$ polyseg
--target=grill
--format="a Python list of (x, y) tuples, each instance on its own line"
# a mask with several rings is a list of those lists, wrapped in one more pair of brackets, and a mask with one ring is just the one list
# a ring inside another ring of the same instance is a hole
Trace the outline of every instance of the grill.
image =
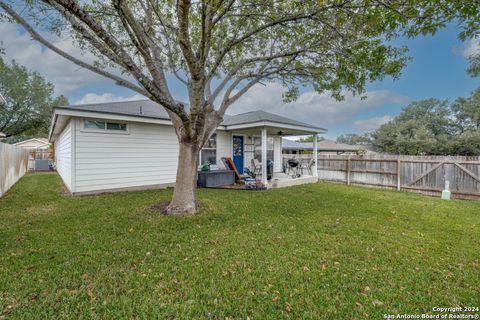
[(289, 168), (289, 172), (287, 173), (291, 174), (292, 178), (296, 178), (301, 176), (299, 169), (300, 169), (300, 163), (298, 159), (292, 158), (287, 161)]
[(299, 161), (297, 159), (293, 158), (288, 160), (288, 164), (290, 168), (294, 168), (298, 167), (299, 163)]

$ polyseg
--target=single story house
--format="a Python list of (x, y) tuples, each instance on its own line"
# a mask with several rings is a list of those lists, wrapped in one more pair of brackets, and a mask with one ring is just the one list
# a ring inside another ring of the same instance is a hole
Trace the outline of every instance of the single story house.
[[(369, 152), (365, 146), (355, 145), (350, 145), (342, 143), (338, 143), (332, 140), (326, 139), (317, 142), (317, 150), (318, 154), (323, 155), (355, 154), (361, 153), (365, 153)], [(311, 154), (313, 149), (313, 142), (300, 142), (287, 139), (284, 138), (282, 142), (282, 154), (304, 154), (306, 153)]]
[(0, 139), (7, 137), (5, 136), (7, 135), (1, 132), (0, 133)]
[(42, 138), (34, 138), (26, 140), (13, 144), (16, 146), (24, 149), (33, 150), (47, 150), (49, 149), (51, 144), (50, 143), (48, 139)]
[[(179, 146), (174, 129), (167, 113), (161, 106), (148, 100), (55, 107), (48, 139), (54, 143), (56, 168), (68, 190), (73, 194), (88, 194), (104, 192), (165, 187), (175, 185)], [(274, 161), (274, 172), (282, 172), (282, 137), (292, 135), (316, 135), (326, 132), (326, 129), (263, 111), (256, 111), (231, 116), (225, 115), (223, 122), (201, 151), (199, 161), (200, 165), (208, 161), (212, 166), (212, 170), (224, 169), (221, 157), (231, 157), (241, 174), (245, 168), (251, 168), (252, 159), (257, 158), (262, 164), (262, 183), (267, 184), (266, 163), (267, 159)]]

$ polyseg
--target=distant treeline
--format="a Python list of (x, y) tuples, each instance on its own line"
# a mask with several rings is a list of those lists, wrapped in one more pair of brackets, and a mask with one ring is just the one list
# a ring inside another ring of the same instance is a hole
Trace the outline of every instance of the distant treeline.
[(383, 125), (377, 130), (363, 135), (353, 134), (342, 135), (337, 138), (337, 142), (352, 144), (372, 145), (378, 151), (394, 154), (417, 155), (480, 155), (480, 87), (468, 97), (459, 98), (452, 102), (446, 100), (430, 99), (413, 102), (402, 110), (400, 114), (391, 121)]

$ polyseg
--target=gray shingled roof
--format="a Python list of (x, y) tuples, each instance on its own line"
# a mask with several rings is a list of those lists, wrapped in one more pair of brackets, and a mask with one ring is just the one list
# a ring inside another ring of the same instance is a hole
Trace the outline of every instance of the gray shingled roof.
[[(62, 109), (82, 111), (121, 115), (135, 116), (139, 117), (159, 119), (170, 120), (169, 116), (165, 109), (158, 104), (147, 99), (145, 100), (91, 104), (76, 105), (61, 107), (56, 109)], [(225, 115), (222, 125), (228, 126), (266, 121), (299, 126), (326, 131), (325, 129), (308, 124), (264, 111), (255, 111), (234, 115)]]
[(168, 120), (170, 119), (165, 109), (158, 104), (147, 99), (145, 100), (115, 102), (92, 104), (74, 105), (61, 107), (56, 109), (63, 109), (111, 114), (143, 117), (147, 118), (164, 119)]
[(285, 117), (263, 111), (254, 111), (226, 117), (222, 124), (227, 126), (232, 125), (244, 124), (258, 122), (266, 121), (298, 126), (306, 127), (314, 129), (319, 129), (326, 132), (326, 129), (318, 127), (298, 121)]

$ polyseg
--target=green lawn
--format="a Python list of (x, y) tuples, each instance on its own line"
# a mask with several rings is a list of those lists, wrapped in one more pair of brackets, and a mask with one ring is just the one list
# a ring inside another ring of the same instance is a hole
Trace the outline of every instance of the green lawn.
[(205, 209), (200, 215), (187, 218), (166, 217), (149, 210), (152, 205), (170, 198), (171, 190), (123, 193), (83, 197), (64, 196), (61, 180), (55, 174), (37, 174), (24, 177), (0, 202), (0, 319), (67, 318), (96, 318), (101, 319), (146, 318), (278, 319), (283, 318), (350, 319), (364, 318), (381, 319), (384, 313), (430, 313), (433, 306), (480, 306), (480, 202), (447, 201), (413, 194), (325, 183), (259, 192), (220, 190), (198, 190)]

